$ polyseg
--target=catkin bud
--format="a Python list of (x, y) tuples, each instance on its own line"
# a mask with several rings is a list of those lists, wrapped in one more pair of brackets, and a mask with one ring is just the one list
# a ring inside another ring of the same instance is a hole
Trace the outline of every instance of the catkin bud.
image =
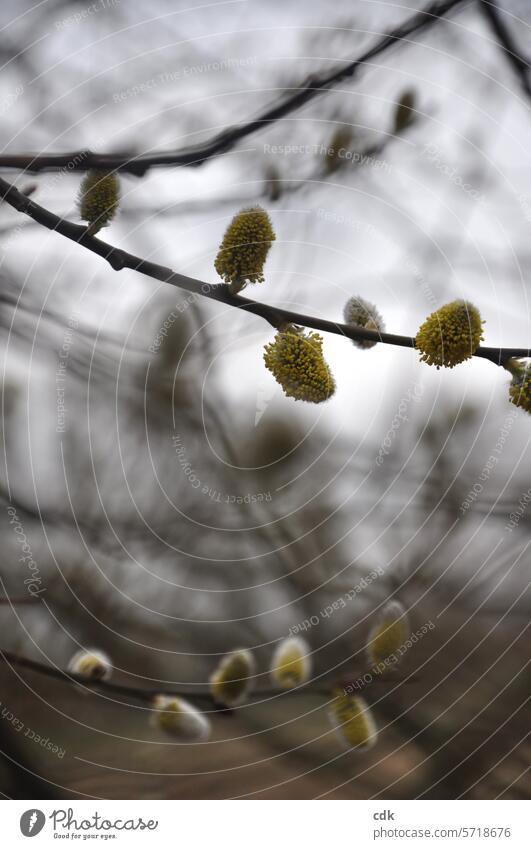
[(405, 90), (396, 105), (394, 117), (394, 133), (399, 134), (414, 122), (415, 116), (415, 92), (412, 90)]
[(68, 664), (67, 671), (92, 681), (98, 681), (107, 680), (111, 677), (112, 667), (111, 662), (108, 656), (104, 653), (98, 650), (80, 650), (74, 654)]
[(118, 176), (114, 173), (92, 170), (87, 172), (81, 184), (79, 200), (79, 211), (81, 219), (88, 222), (87, 232), (92, 235), (98, 232), (102, 227), (107, 226), (114, 217), (119, 205), (119, 197), (120, 185)]
[(377, 741), (377, 728), (368, 705), (363, 698), (346, 694), (341, 690), (337, 690), (329, 709), (329, 715), (331, 723), (343, 745), (349, 749), (355, 748), (361, 751), (370, 749)]
[(326, 151), (325, 166), (325, 171), (330, 175), (346, 164), (347, 160), (345, 154), (341, 155), (341, 151), (349, 150), (353, 137), (352, 129), (347, 125), (342, 125), (335, 130)]
[(266, 367), (282, 387), (286, 396), (313, 403), (320, 403), (331, 397), (335, 391), (335, 381), (323, 356), (322, 349), (323, 340), (320, 334), (311, 331), (306, 335), (303, 330), (292, 325), (288, 325), (277, 333), (273, 342), (265, 346), (264, 360)]
[(272, 658), (271, 675), (273, 682), (282, 689), (289, 689), (305, 683), (311, 675), (311, 657), (310, 648), (306, 641), (299, 637), (291, 637), (283, 640), (277, 647)]
[(255, 663), (251, 651), (240, 649), (225, 655), (210, 678), (210, 687), (215, 703), (229, 707), (234, 707), (243, 701), (252, 687), (255, 670)]
[(456, 300), (445, 305), (431, 314), (420, 327), (415, 340), (415, 346), (421, 353), (421, 360), (438, 368), (442, 366), (451, 368), (460, 363), (472, 357), (483, 338), (482, 329), (482, 322), (479, 312), (475, 306), (469, 302), (461, 300)]
[(506, 365), (513, 377), (509, 389), (509, 397), (511, 402), (516, 406), (521, 408), (531, 414), (531, 364), (527, 364), (520, 360), (512, 359)]
[(280, 173), (278, 169), (274, 164), (270, 164), (267, 168), (265, 174), (265, 184), (264, 191), (267, 197), (273, 202), (274, 202), (280, 198), (282, 193), (282, 181)]
[[(348, 324), (361, 327), (381, 333), (385, 331), (385, 325), (382, 317), (374, 305), (358, 296), (354, 296), (348, 300), (344, 307), (343, 313), (345, 321)], [(362, 349), (369, 349), (375, 346), (378, 342), (367, 340), (352, 340), (353, 344)]]
[(367, 656), (373, 672), (382, 672), (391, 665), (397, 663), (405, 650), (405, 644), (410, 634), (410, 627), (406, 611), (398, 601), (391, 601), (386, 605), (381, 614), (378, 621), (369, 632), (367, 644)]
[(152, 700), (152, 721), (155, 726), (174, 736), (183, 742), (198, 742), (208, 739), (210, 732), (210, 724), (207, 718), (191, 704), (183, 698), (163, 694), (159, 694)]
[(215, 268), (218, 273), (230, 287), (230, 291), (234, 294), (241, 290), (248, 282), (252, 283), (263, 282), (264, 278), (263, 268), (270, 248), (276, 237), (268, 214), (259, 206), (243, 209), (234, 216), (225, 233), (215, 261)]

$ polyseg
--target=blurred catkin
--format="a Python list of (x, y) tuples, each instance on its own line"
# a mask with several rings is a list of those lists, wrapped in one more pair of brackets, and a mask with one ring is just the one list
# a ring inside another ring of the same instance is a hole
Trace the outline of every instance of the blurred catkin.
[(234, 707), (242, 702), (252, 687), (255, 670), (255, 665), (253, 657), (250, 651), (241, 649), (229, 653), (223, 657), (210, 678), (210, 687), (215, 703), (229, 707)]
[(407, 615), (402, 605), (395, 600), (386, 605), (377, 623), (369, 632), (367, 644), (367, 653), (369, 662), (374, 671), (381, 671), (399, 660), (403, 651), (404, 645), (410, 634), (410, 629)]
[(509, 396), (510, 400), (515, 406), (519, 407), (529, 413), (531, 413), (531, 366), (520, 360), (511, 359), (506, 366), (512, 375), (512, 379), (509, 389)]
[(96, 681), (107, 680), (111, 677), (112, 667), (111, 662), (108, 656), (103, 652), (99, 650), (92, 649), (90, 650), (81, 650), (75, 653), (69, 662), (67, 667), (69, 672), (83, 677), (89, 680)]
[(353, 748), (364, 751), (369, 749), (377, 742), (377, 729), (369, 707), (363, 698), (344, 693), (344, 691), (338, 690), (333, 695), (333, 699), (329, 708), (330, 721), (343, 745), (347, 748)]
[(92, 235), (98, 232), (102, 227), (107, 226), (114, 217), (119, 205), (120, 184), (116, 174), (92, 170), (87, 172), (81, 184), (79, 199), (79, 211), (81, 219), (89, 224), (87, 231)]
[(153, 712), (152, 717), (154, 725), (184, 742), (193, 742), (206, 740), (210, 732), (210, 726), (206, 717), (197, 710), (194, 706), (184, 699), (159, 693), (152, 701)]
[(271, 676), (274, 683), (282, 689), (288, 689), (301, 685), (309, 679), (311, 672), (311, 655), (309, 645), (301, 637), (291, 637), (282, 641), (277, 647), (273, 656), (271, 668)]

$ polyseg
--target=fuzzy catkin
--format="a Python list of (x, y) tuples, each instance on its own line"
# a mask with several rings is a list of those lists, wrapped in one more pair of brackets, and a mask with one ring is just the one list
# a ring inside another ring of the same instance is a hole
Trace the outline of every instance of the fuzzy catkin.
[(377, 729), (369, 707), (363, 698), (344, 693), (344, 691), (338, 690), (333, 695), (333, 699), (329, 708), (329, 717), (332, 725), (345, 748), (356, 749), (361, 751), (370, 749), (377, 741)]
[(242, 702), (251, 689), (255, 672), (255, 664), (251, 651), (240, 649), (229, 653), (223, 657), (210, 678), (210, 689), (215, 703), (229, 707), (234, 707)]
[(381, 671), (398, 660), (403, 652), (404, 645), (410, 633), (409, 623), (406, 612), (400, 603), (392, 600), (384, 609), (377, 623), (370, 631), (367, 643), (367, 653), (369, 662), (376, 672)]
[[(385, 331), (385, 325), (382, 317), (375, 305), (358, 296), (354, 296), (347, 301), (343, 310), (344, 319), (347, 324), (364, 328), (382, 333)], [(355, 346), (361, 349), (369, 349), (378, 344), (376, 341), (366, 340), (353, 340), (352, 341)]]
[(271, 246), (276, 237), (268, 214), (260, 206), (243, 209), (233, 218), (225, 233), (215, 261), (215, 268), (218, 273), (230, 287), (232, 292), (236, 293), (248, 283), (264, 282), (264, 265)]
[(271, 670), (271, 676), (274, 683), (282, 689), (289, 689), (303, 684), (309, 679), (311, 672), (311, 654), (309, 645), (301, 637), (289, 637), (282, 641), (275, 650), (272, 661)]
[(323, 340), (320, 334), (313, 332), (306, 334), (300, 329), (290, 325), (278, 332), (273, 342), (265, 346), (264, 359), (265, 365), (282, 387), (286, 396), (312, 403), (320, 403), (331, 397), (335, 390), (335, 381), (323, 356), (322, 349)]
[(531, 413), (531, 365), (518, 360), (511, 360), (507, 366), (513, 375), (511, 383), (509, 387), (509, 396), (511, 403), (529, 413)]
[(79, 211), (81, 219), (88, 223), (88, 232), (93, 235), (103, 227), (107, 226), (114, 217), (118, 208), (120, 187), (118, 176), (114, 173), (92, 170), (87, 172), (81, 184), (79, 199)]
[(447, 304), (430, 314), (418, 330), (415, 341), (415, 346), (421, 353), (421, 360), (438, 368), (443, 367), (452, 368), (458, 364), (472, 357), (483, 338), (481, 317), (476, 307), (468, 301), (456, 300)]

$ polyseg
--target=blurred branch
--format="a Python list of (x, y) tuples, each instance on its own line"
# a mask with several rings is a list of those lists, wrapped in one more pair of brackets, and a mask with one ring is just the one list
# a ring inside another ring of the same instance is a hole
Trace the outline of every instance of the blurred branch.
[[(194, 699), (207, 704), (214, 708), (221, 709), (214, 700), (209, 690), (195, 691), (191, 689), (186, 691), (161, 688), (143, 688), (117, 684), (102, 680), (91, 680), (86, 677), (65, 671), (57, 667), (53, 667), (10, 652), (0, 649), (0, 660), (8, 665), (29, 670), (70, 684), (77, 684), (92, 690), (94, 689), (112, 695), (127, 697), (143, 703), (150, 703), (154, 697), (160, 694)], [(258, 690), (255, 695), (260, 698), (281, 695), (288, 691), (274, 690)], [(308, 693), (309, 688), (305, 686), (290, 690), (290, 694)], [(311, 690), (312, 694), (330, 697), (329, 689), (324, 690)]]
[[(103, 680), (91, 680), (86, 677), (35, 661), (12, 652), (0, 649), (0, 661), (10, 666), (26, 669), (67, 683), (80, 685), (91, 690), (95, 690), (112, 695), (127, 697), (148, 704), (159, 694), (193, 699), (210, 705), (213, 709), (232, 713), (232, 709), (224, 708), (217, 703), (209, 690), (177, 690), (162, 688), (142, 688), (118, 684)], [(272, 689), (256, 690), (254, 694), (257, 699), (287, 695), (315, 695), (329, 699), (334, 686), (344, 688), (353, 686), (360, 692), (375, 684), (387, 686), (392, 686), (398, 683), (408, 683), (418, 681), (417, 675), (411, 674), (404, 678), (393, 675), (386, 677), (372, 675), (369, 684), (365, 683), (360, 675), (357, 679), (346, 678), (327, 687), (321, 689), (305, 684), (293, 687), (288, 690)], [(248, 702), (253, 702), (251, 696)]]
[(141, 176), (153, 166), (197, 166), (231, 149), (240, 141), (302, 107), (323, 92), (328, 91), (344, 80), (351, 79), (373, 59), (402, 41), (437, 22), (466, 0), (437, 0), (426, 8), (409, 17), (403, 25), (389, 32), (359, 57), (351, 61), (339, 70), (309, 77), (303, 85), (289, 88), (281, 99), (268, 107), (255, 119), (226, 129), (205, 143), (173, 151), (137, 155), (123, 154), (98, 154), (86, 149), (58, 154), (17, 154), (0, 156), (0, 167), (19, 169), (32, 172), (53, 171), (68, 167), (68, 171), (85, 171), (93, 168), (122, 171)]
[[(286, 322), (332, 333), (356, 340), (368, 340), (402, 347), (415, 348), (415, 338), (402, 335), (373, 331), (360, 327), (339, 323), (261, 303), (230, 293), (227, 284), (213, 285), (181, 274), (171, 269), (143, 259), (121, 249), (116, 248), (93, 236), (88, 235), (85, 227), (62, 219), (33, 201), (0, 177), (0, 197), (17, 210), (27, 215), (51, 231), (55, 231), (84, 247), (106, 260), (116, 272), (128, 268), (152, 278), (175, 286), (198, 296), (210, 298), (231, 307), (245, 310), (261, 317), (275, 328)], [(496, 348), (479, 346), (473, 355), (489, 360), (497, 365), (503, 365), (509, 358), (530, 357), (530, 348)]]
[(522, 56), (503, 17), (504, 12), (500, 10), (495, 0), (481, 0), (481, 10), (488, 21), (490, 26), (494, 32), (501, 47), (507, 59), (519, 77), (523, 88), (527, 95), (531, 98), (531, 85), (529, 77), (530, 65), (528, 61)]
[(35, 604), (39, 602), (38, 597), (28, 596), (30, 597), (16, 598), (7, 597), (5, 598), (0, 598), (0, 605), (6, 605), (15, 606), (31, 604)]

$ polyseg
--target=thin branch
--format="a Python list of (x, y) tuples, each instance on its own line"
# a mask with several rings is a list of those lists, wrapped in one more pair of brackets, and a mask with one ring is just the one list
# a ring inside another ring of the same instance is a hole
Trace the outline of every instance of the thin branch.
[[(206, 704), (215, 709), (220, 709), (209, 690), (175, 690), (162, 687), (156, 688), (144, 688), (118, 684), (102, 680), (91, 680), (84, 677), (19, 655), (12, 652), (0, 649), (0, 661), (18, 668), (24, 669), (53, 678), (68, 684), (77, 684), (92, 690), (100, 691), (107, 694), (130, 698), (145, 704), (150, 704), (156, 696), (161, 694), (195, 700)], [(329, 690), (317, 690), (306, 687), (300, 687), (290, 690), (291, 694), (310, 694), (329, 697)], [(271, 690), (256, 690), (254, 694), (255, 698), (266, 698), (283, 694), (287, 691)]]
[(38, 603), (39, 601), (38, 597), (27, 596), (29, 597), (16, 598), (6, 597), (7, 598), (0, 597), (0, 605), (6, 605), (15, 606), (33, 604)]
[(272, 124), (304, 106), (320, 94), (330, 90), (347, 79), (351, 79), (376, 57), (410, 36), (428, 28), (466, 0), (436, 0), (425, 9), (417, 12), (406, 20), (403, 25), (389, 32), (359, 57), (349, 62), (339, 70), (309, 77), (302, 85), (289, 88), (281, 99), (268, 107), (255, 119), (227, 128), (205, 143), (173, 151), (134, 155), (128, 153), (98, 154), (86, 149), (58, 154), (20, 154), (0, 156), (0, 167), (20, 169), (31, 172), (55, 171), (66, 167), (70, 171), (84, 171), (93, 168), (126, 172), (141, 176), (153, 166), (197, 166), (233, 148), (239, 141)]
[[(284, 323), (290, 323), (343, 336), (352, 340), (366, 340), (410, 348), (415, 348), (415, 338), (396, 334), (383, 333), (307, 315), (251, 300), (239, 295), (232, 295), (225, 284), (213, 285), (181, 274), (169, 268), (154, 263), (112, 246), (93, 236), (88, 235), (85, 227), (62, 219), (33, 201), (2, 178), (0, 178), (0, 197), (18, 211), (25, 214), (49, 230), (57, 232), (106, 260), (116, 272), (128, 268), (199, 296), (212, 299), (231, 307), (241, 309), (261, 317), (274, 327)], [(530, 356), (530, 348), (501, 348), (480, 346), (473, 355), (486, 359), (497, 365), (503, 365), (509, 358), (525, 358)]]
[(508, 60), (517, 74), (521, 82), (523, 88), (527, 95), (531, 98), (531, 85), (529, 76), (530, 68), (530, 64), (521, 54), (503, 17), (503, 13), (499, 8), (494, 0), (480, 0), (480, 6)]
[[(187, 698), (209, 705), (213, 710), (224, 710), (216, 703), (210, 690), (178, 690), (163, 688), (144, 688), (122, 685), (103, 680), (93, 680), (22, 656), (12, 652), (0, 649), (0, 661), (10, 666), (28, 670), (70, 684), (80, 685), (90, 690), (133, 699), (144, 704), (150, 704), (157, 695), (163, 695)], [(286, 690), (270, 689), (256, 690), (249, 701), (285, 695), (314, 695), (329, 699), (336, 683), (321, 689), (305, 684)], [(412, 683), (419, 679), (411, 674), (405, 680), (394, 675), (389, 677), (373, 676), (368, 684), (363, 681), (361, 676), (356, 679), (346, 678), (341, 683), (342, 688), (352, 686), (360, 692), (375, 684), (392, 685), (398, 683)]]

